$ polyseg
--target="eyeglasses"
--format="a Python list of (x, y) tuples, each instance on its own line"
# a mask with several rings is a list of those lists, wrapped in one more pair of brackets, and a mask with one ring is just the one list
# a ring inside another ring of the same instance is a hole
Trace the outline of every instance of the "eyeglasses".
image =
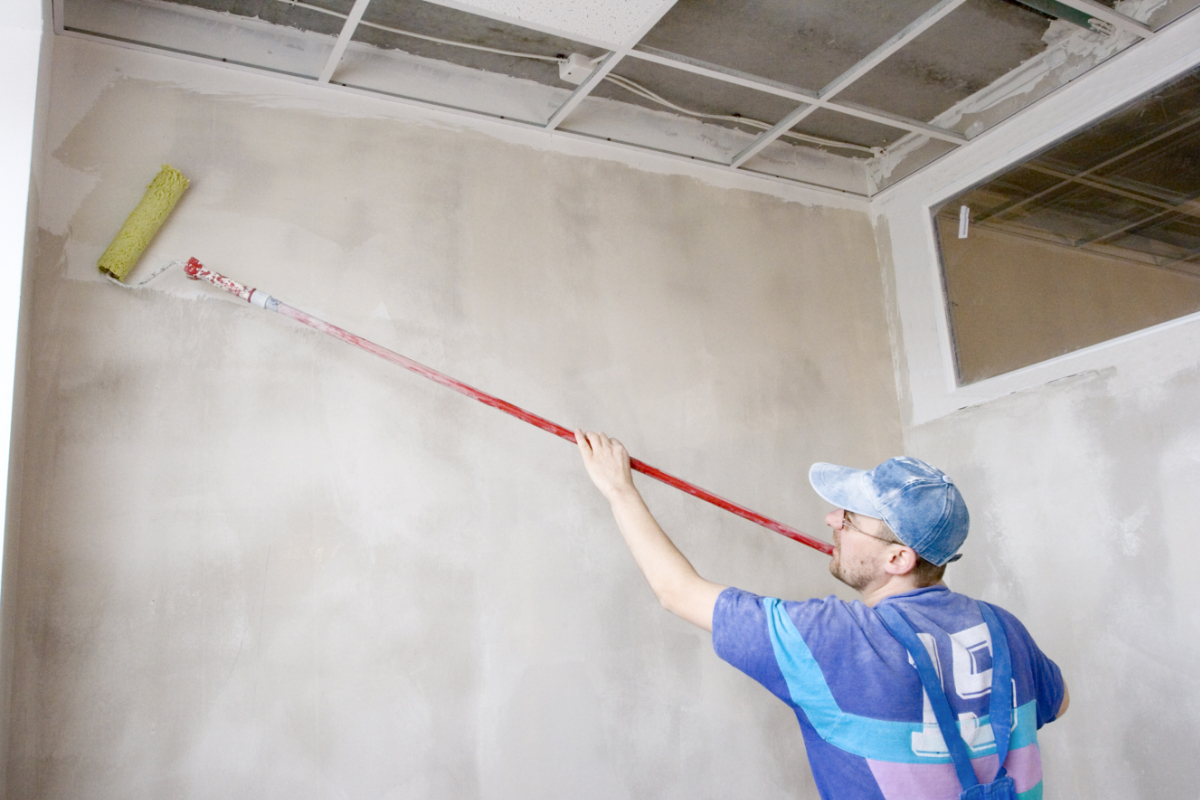
[(869, 537), (891, 544), (899, 543), (890, 538), (885, 538), (876, 534), (870, 533), (860, 528), (852, 523), (849, 516), (850, 512), (845, 509), (841, 509), (842, 513), (841, 528), (849, 528)]

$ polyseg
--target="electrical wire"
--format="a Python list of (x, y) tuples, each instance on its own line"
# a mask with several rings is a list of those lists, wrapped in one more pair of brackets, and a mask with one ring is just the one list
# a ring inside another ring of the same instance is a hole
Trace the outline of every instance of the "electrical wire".
[[(762, 121), (739, 115), (710, 114), (683, 107), (669, 101), (633, 80), (609, 73), (603, 78), (634, 94), (659, 105), (696, 118), (726, 121), (762, 130), (769, 130), (773, 125)], [(440, 38), (361, 20), (358, 25), (365, 26), (403, 36), (455, 47), (493, 53), (513, 57), (560, 63), (564, 61), (562, 57), (511, 51)], [(789, 130), (779, 137), (837, 149), (843, 149), (878, 155), (881, 149), (852, 143), (822, 138)], [(346, 19), (348, 15), (296, 0), (275, 0), (288, 5)]]
[[(641, 85), (627, 78), (611, 74), (605, 78), (643, 98), (685, 114), (701, 118), (729, 121), (764, 130), (771, 129), (772, 124), (739, 115), (710, 114), (685, 108), (670, 102)], [(787, 138), (839, 149), (848, 149), (878, 155), (878, 149), (852, 143), (837, 141), (790, 131), (781, 135), (781, 138)]]
[(521, 58), (553, 62), (559, 62), (563, 60), (557, 56), (549, 56), (511, 51), (444, 39), (423, 34), (420, 34), (366, 21), (359, 21), (361, 25), (405, 36), (457, 47)]

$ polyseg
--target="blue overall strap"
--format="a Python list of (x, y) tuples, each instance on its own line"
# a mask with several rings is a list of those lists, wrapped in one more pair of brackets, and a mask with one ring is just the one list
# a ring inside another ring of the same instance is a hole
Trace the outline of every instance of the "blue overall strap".
[(912, 627), (899, 611), (889, 605), (881, 605), (875, 609), (891, 633), (908, 651), (916, 667), (920, 681), (929, 699), (945, 743), (953, 761), (959, 779), (964, 791), (979, 784), (970, 760), (966, 746), (960, 734), (937, 673), (926, 649), (917, 636)]
[(1006, 636), (999, 620), (993, 609), (985, 602), (977, 601), (984, 620), (989, 629), (992, 651), (992, 682), (989, 707), (990, 724), (995, 739), (999, 768), (998, 777), (1004, 775), (1004, 767), (1013, 727), (1013, 689), (1011, 657)]

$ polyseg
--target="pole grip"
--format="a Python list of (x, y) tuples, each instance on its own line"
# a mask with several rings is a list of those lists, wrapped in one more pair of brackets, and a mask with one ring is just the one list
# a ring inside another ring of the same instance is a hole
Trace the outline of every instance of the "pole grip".
[(192, 257), (185, 263), (185, 272), (190, 279), (197, 280), (202, 280), (211, 284), (252, 304), (268, 310), (276, 310), (274, 299), (268, 295), (254, 288), (246, 286), (225, 276), (204, 267), (196, 258)]
[(248, 302), (255, 290), (204, 267), (196, 258), (192, 257), (185, 263), (185, 271), (189, 278), (207, 282)]

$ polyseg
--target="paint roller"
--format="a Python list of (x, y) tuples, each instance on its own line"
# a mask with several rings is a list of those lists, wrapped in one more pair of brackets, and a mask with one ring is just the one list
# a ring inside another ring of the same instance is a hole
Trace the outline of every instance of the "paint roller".
[[(194, 257), (185, 262), (184, 269), (189, 278), (207, 282), (262, 309), (279, 313), (309, 327), (353, 345), (459, 393), (575, 444), (576, 440), (572, 431), (545, 418), (479, 390), (440, 372), (286, 304), (260, 290), (246, 286), (207, 268)], [(152, 237), (165, 220), (188, 185), (188, 179), (171, 167), (164, 165), (137, 207), (124, 224), (98, 263), (99, 269), (121, 285)], [(828, 555), (833, 553), (831, 545), (636, 459), (631, 457), (632, 469)], [(139, 286), (143, 285), (172, 264), (162, 267)]]
[(152, 181), (138, 205), (129, 216), (98, 261), (99, 271), (121, 283), (126, 277), (189, 185), (189, 180), (179, 171), (168, 165), (162, 165), (160, 171)]

